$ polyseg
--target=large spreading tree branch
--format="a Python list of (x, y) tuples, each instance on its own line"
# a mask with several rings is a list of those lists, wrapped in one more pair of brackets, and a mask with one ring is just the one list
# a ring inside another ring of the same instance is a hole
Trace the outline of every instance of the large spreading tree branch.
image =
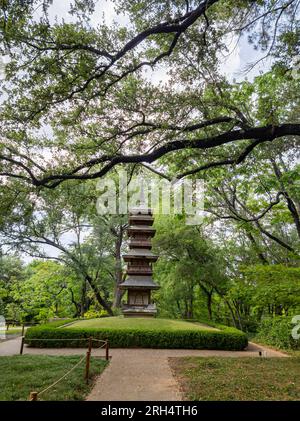
[[(225, 207), (227, 207), (230, 213), (226, 215), (221, 215), (211, 209), (206, 210), (216, 216), (219, 219), (231, 219), (240, 222), (248, 223), (252, 224), (258, 228), (261, 233), (284, 248), (291, 252), (295, 252), (295, 249), (277, 236), (267, 230), (261, 223), (261, 221), (266, 214), (275, 206), (279, 204), (281, 196), (284, 196), (284, 192), (281, 191), (277, 193), (275, 200), (270, 202), (270, 204), (258, 215), (254, 215), (252, 211), (237, 197), (235, 189), (230, 186), (228, 187), (232, 194), (232, 198), (229, 198), (223, 188), (215, 188), (214, 190), (223, 198)], [(240, 209), (236, 208), (239, 204)], [(246, 216), (246, 215), (250, 215), (250, 218)]]
[[(152, 67), (164, 58), (170, 56), (174, 50), (181, 35), (190, 27), (202, 16), (207, 20), (205, 13), (210, 7), (220, 0), (204, 0), (199, 3), (198, 6), (182, 15), (161, 23), (155, 25), (140, 32), (124, 44), (117, 52), (113, 53), (103, 49), (99, 49), (91, 45), (87, 45), (80, 43), (69, 43), (56, 42), (52, 39), (48, 40), (42, 39), (33, 39), (23, 35), (15, 37), (18, 43), (23, 43), (40, 53), (45, 52), (70, 51), (85, 51), (95, 55), (98, 59), (102, 59), (89, 76), (80, 84), (75, 83), (78, 76), (74, 77), (71, 84), (72, 88), (68, 92), (61, 95), (55, 95), (31, 113), (29, 115), (29, 119), (33, 118), (48, 107), (71, 99), (78, 94), (84, 92), (94, 80), (103, 82), (102, 87), (92, 95), (91, 99), (106, 94), (108, 89), (129, 75), (136, 72), (143, 67), (148, 66)], [(127, 66), (123, 65), (121, 60), (130, 53), (138, 50), (143, 42), (156, 36), (174, 34), (167, 49), (161, 52), (152, 60), (131, 60)], [(112, 72), (113, 69), (118, 69), (117, 73)], [(108, 76), (106, 81), (103, 79)]]
[[(58, 174), (53, 174), (39, 177), (33, 173), (31, 169), (21, 162), (19, 166), (19, 161), (4, 157), (3, 159), (10, 162), (14, 169), (23, 169), (29, 176), (32, 184), (36, 186), (44, 186), (49, 188), (53, 188), (66, 180), (84, 180), (101, 178), (119, 164), (140, 164), (144, 163), (149, 164), (168, 154), (183, 150), (193, 149), (204, 150), (212, 149), (222, 145), (241, 141), (252, 140), (234, 161), (230, 158), (217, 162), (209, 163), (199, 168), (198, 171), (212, 167), (242, 162), (252, 151), (258, 145), (265, 142), (269, 142), (284, 136), (293, 136), (300, 135), (300, 124), (292, 124), (270, 125), (252, 128), (228, 131), (221, 134), (205, 138), (182, 139), (171, 141), (147, 153), (125, 155), (121, 154), (104, 155), (87, 161), (74, 169), (64, 173)], [(92, 172), (89, 170), (101, 164), (101, 168)], [(15, 170), (10, 173), (15, 175)]]
[[(270, 202), (268, 206), (259, 214), (258, 215), (254, 215), (250, 218), (244, 217), (240, 214), (238, 214), (236, 209), (234, 205), (230, 203), (228, 199), (224, 197), (224, 191), (222, 194), (225, 199), (230, 211), (232, 212), (232, 215), (221, 215), (211, 209), (207, 209), (206, 211), (216, 216), (220, 219), (232, 219), (238, 221), (242, 221), (247, 223), (252, 222), (256, 222), (263, 218), (273, 207), (280, 203), (280, 197), (284, 195), (284, 193), (282, 192), (278, 192), (275, 200)], [(221, 194), (218, 189), (214, 189), (220, 194), (221, 196)]]

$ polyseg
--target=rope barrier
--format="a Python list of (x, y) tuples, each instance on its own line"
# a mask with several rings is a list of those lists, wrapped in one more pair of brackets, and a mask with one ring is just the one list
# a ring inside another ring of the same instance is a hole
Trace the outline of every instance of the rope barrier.
[[(44, 338), (46, 339), (29, 338), (29, 341), (69, 341), (88, 341), (89, 346), (86, 357), (85, 355), (66, 373), (52, 384), (39, 392), (31, 392), (29, 401), (34, 401), (38, 399), (38, 395), (39, 396), (47, 391), (57, 384), (66, 377), (77, 367), (86, 359), (86, 363), (85, 376), (86, 381), (88, 384), (89, 373), (90, 359), (91, 355), (92, 343), (93, 341), (103, 343), (103, 345), (98, 346), (97, 349), (101, 349), (105, 347), (106, 351), (105, 357), (107, 361), (109, 358), (109, 344), (108, 340), (101, 340), (94, 338), (90, 337), (90, 338), (61, 339)], [(22, 338), (21, 350), (20, 353), (23, 354), (24, 339), (24, 335)]]
[[(59, 338), (55, 339), (51, 338), (27, 338), (28, 341), (60, 341), (58, 340), (67, 341), (77, 341), (75, 340), (82, 341), (87, 341), (90, 339), (88, 338), (83, 338), (67, 339)], [(91, 338), (93, 342), (94, 341), (101, 342), (105, 344), (106, 344), (107, 341), (103, 340), (99, 340), (94, 338)]]
[(96, 339), (92, 338), (92, 341), (100, 342), (104, 344), (102, 346), (98, 346), (97, 350), (98, 349), (104, 348), (107, 344), (107, 341)]
[(101, 349), (105, 347), (106, 345), (106, 341), (103, 345), (99, 345), (97, 348), (97, 349)]
[(85, 356), (83, 356), (78, 363), (74, 366), (66, 373), (60, 378), (51, 385), (39, 392), (37, 392), (38, 397), (39, 396), (44, 393), (51, 388), (57, 384), (62, 380), (69, 374), (77, 367), (80, 365), (85, 358)]
[(105, 343), (108, 341), (106, 340), (100, 340), (96, 338), (92, 338), (93, 341), (101, 342)]
[(56, 338), (58, 339), (48, 338), (27, 338), (27, 340), (32, 341), (57, 341), (61, 340), (66, 341), (75, 341), (77, 340), (82, 341), (86, 341), (84, 340), (88, 341), (88, 338), (82, 338), (70, 339)]

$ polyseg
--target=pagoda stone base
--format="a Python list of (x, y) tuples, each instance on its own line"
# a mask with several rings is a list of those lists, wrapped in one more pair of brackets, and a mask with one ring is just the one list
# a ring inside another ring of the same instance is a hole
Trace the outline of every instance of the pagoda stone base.
[(146, 306), (136, 306), (125, 304), (122, 306), (122, 310), (124, 317), (152, 317), (156, 315), (157, 311), (155, 304), (150, 304)]

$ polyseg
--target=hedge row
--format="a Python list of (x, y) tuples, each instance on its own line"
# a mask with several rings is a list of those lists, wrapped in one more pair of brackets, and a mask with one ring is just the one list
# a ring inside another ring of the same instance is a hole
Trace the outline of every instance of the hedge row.
[(234, 328), (222, 326), (221, 331), (198, 329), (200, 330), (180, 330), (176, 331), (135, 329), (130, 330), (105, 328), (73, 328), (63, 329), (55, 328), (50, 325), (29, 328), (26, 333), (25, 339), (25, 343), (33, 347), (46, 347), (50, 348), (69, 347), (87, 347), (87, 338), (91, 337), (103, 340), (109, 339), (110, 347), (117, 348), (128, 348), (132, 347), (153, 348), (173, 348), (196, 349), (237, 350), (241, 350), (245, 348), (248, 342), (246, 334)]

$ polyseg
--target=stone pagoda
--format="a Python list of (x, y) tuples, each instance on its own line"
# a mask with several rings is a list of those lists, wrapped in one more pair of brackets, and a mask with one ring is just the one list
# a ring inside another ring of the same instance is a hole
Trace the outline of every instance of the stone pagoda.
[(152, 278), (152, 263), (157, 262), (158, 256), (152, 253), (151, 239), (155, 234), (155, 230), (152, 226), (154, 220), (151, 209), (132, 209), (129, 215), (129, 227), (127, 231), (129, 239), (129, 253), (122, 256), (127, 264), (127, 276), (125, 280), (120, 286), (120, 288), (127, 291), (127, 304), (124, 304), (122, 309), (125, 317), (150, 317), (155, 315), (157, 311), (155, 305), (151, 300), (151, 291), (160, 288), (154, 282)]

